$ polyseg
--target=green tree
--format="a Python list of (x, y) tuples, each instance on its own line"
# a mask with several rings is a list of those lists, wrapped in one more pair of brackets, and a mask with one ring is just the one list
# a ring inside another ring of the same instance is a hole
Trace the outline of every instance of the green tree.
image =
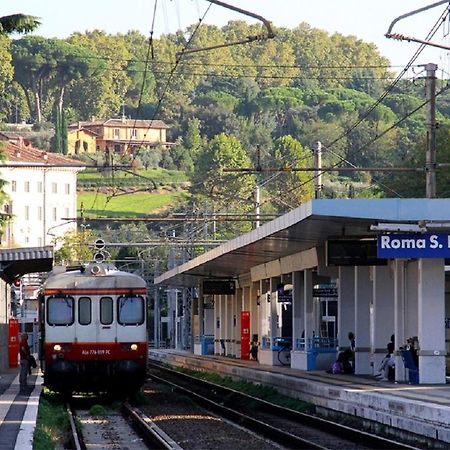
[(274, 165), (282, 169), (286, 169), (287, 173), (282, 173), (271, 182), (269, 187), (274, 203), (278, 205), (278, 210), (286, 210), (286, 204), (295, 207), (311, 199), (313, 190), (313, 183), (311, 180), (311, 173), (305, 172), (289, 172), (290, 168), (303, 168), (311, 165), (312, 153), (309, 149), (305, 148), (296, 140), (290, 136), (286, 135), (276, 140), (273, 151)]
[(54, 243), (57, 248), (54, 255), (55, 263), (67, 265), (86, 262), (92, 260), (93, 255), (92, 252), (88, 245), (94, 241), (94, 236), (92, 231), (86, 230), (81, 232), (75, 231), (65, 233), (62, 237), (56, 238)]
[(14, 14), (0, 17), (0, 34), (5, 35), (9, 35), (15, 33), (27, 33), (35, 30), (41, 23), (37, 17), (23, 14)]
[(29, 108), (33, 112), (34, 120), (41, 123), (44, 119), (44, 110), (50, 113), (49, 106), (54, 104), (55, 98), (60, 112), (62, 114), (64, 97), (66, 89), (77, 80), (89, 76), (101, 66), (97, 59), (92, 59), (92, 53), (84, 49), (57, 39), (48, 39), (36, 36), (30, 36), (13, 42), (11, 48), (15, 73), (14, 78), (21, 86), (26, 96)]
[[(214, 205), (216, 211), (247, 212), (253, 209), (252, 194), (256, 178), (252, 175), (236, 173), (224, 173), (223, 168), (243, 168), (250, 167), (251, 163), (249, 158), (235, 137), (221, 133), (213, 138), (201, 151), (194, 167), (193, 182), (191, 190), (195, 196), (198, 204), (203, 204), (205, 200)], [(235, 229), (246, 229), (236, 225)]]
[(79, 111), (80, 119), (90, 120), (92, 116), (107, 118), (118, 115), (126, 99), (126, 94), (131, 84), (131, 80), (127, 73), (127, 69), (131, 56), (127, 46), (126, 41), (122, 35), (111, 35), (99, 30), (83, 33), (75, 33), (68, 38), (68, 42), (74, 45), (80, 46), (94, 53), (94, 61), (102, 62), (104, 70), (96, 70), (89, 78), (80, 80), (73, 85), (70, 96), (71, 104)]

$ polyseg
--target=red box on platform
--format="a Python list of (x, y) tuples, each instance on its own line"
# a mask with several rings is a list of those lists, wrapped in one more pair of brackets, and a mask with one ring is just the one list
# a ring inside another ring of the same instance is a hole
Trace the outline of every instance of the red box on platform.
[(18, 367), (19, 343), (19, 323), (17, 319), (10, 319), (9, 323), (8, 332), (8, 341), (9, 363), (9, 367), (12, 368)]

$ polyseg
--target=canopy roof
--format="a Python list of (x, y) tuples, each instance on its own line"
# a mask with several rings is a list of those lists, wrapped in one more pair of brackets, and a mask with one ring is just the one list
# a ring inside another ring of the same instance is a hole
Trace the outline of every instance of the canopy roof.
[(392, 223), (413, 224), (434, 222), (450, 229), (450, 199), (323, 199), (311, 201), (272, 221), (266, 223), (257, 229), (227, 242), (189, 261), (166, 272), (155, 278), (155, 284), (184, 287), (197, 286), (202, 278), (234, 278), (249, 272), (252, 267), (312, 248), (322, 245), (329, 239), (344, 238), (360, 238), (375, 237), (378, 233), (369, 229), (371, 225), (379, 223)]

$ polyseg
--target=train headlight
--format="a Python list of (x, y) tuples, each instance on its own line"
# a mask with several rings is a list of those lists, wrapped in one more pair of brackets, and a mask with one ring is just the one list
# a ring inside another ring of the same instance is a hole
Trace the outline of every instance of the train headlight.
[(55, 346), (54, 344), (53, 350), (57, 352), (61, 351), (62, 348), (61, 345), (57, 344)]
[(131, 344), (130, 348), (132, 351), (136, 351), (138, 348), (137, 344)]

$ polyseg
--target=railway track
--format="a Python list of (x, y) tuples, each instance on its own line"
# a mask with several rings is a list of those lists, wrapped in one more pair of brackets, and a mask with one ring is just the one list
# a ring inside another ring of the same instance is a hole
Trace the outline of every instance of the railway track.
[(303, 413), (279, 406), (249, 395), (184, 374), (160, 365), (151, 363), (149, 376), (154, 382), (170, 385), (172, 389), (189, 396), (196, 402), (222, 416), (251, 430), (256, 434), (264, 436), (286, 448), (331, 449), (415, 449), (416, 447), (398, 442), (311, 415)]
[[(84, 450), (94, 448), (128, 449), (132, 450), (151, 449), (184, 450), (179, 445), (139, 409), (125, 402), (121, 407), (120, 412), (110, 411), (101, 417), (92, 417), (85, 407), (78, 404), (67, 404), (66, 408), (71, 426), (71, 435), (69, 441), (69, 448), (76, 450)], [(77, 426), (75, 422), (79, 422), (82, 426)]]

